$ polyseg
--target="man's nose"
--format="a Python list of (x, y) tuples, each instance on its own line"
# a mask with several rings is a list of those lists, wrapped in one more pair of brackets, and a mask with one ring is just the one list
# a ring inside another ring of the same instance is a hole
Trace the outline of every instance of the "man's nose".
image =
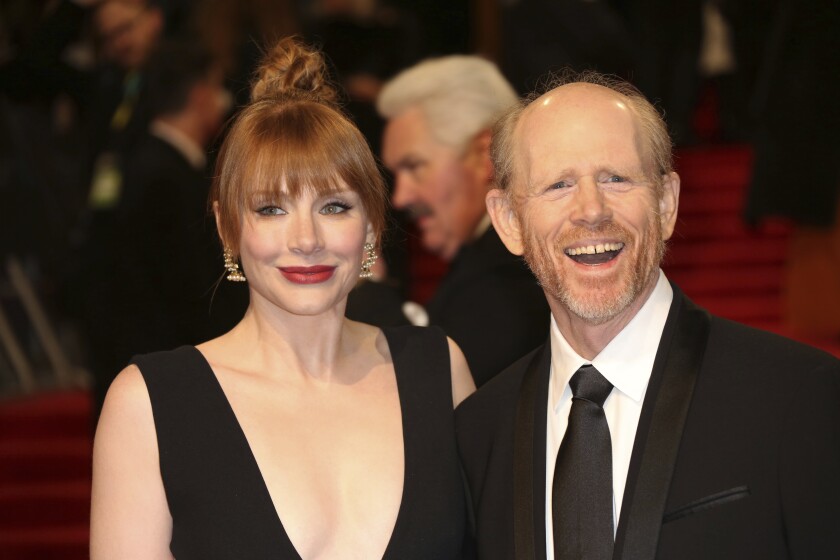
[(309, 254), (314, 252), (322, 247), (322, 238), (319, 226), (315, 217), (307, 213), (299, 213), (291, 215), (290, 226), (287, 231), (288, 235), (287, 243), (290, 251), (302, 254)]
[(416, 201), (416, 190), (412, 180), (402, 173), (395, 174), (394, 190), (391, 196), (391, 201), (394, 208), (402, 210), (405, 209)]
[(612, 212), (606, 200), (604, 192), (600, 189), (598, 184), (593, 178), (587, 177), (583, 177), (578, 182), (577, 191), (574, 195), (573, 206), (573, 211), (570, 217), (573, 222), (577, 224), (589, 227), (597, 226), (608, 220), (612, 217)]

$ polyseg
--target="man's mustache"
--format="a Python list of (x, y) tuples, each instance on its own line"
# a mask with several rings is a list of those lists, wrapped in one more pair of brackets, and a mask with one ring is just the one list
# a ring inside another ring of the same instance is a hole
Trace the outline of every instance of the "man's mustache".
[(411, 221), (416, 221), (423, 217), (430, 216), (433, 214), (432, 210), (429, 206), (422, 204), (412, 204), (405, 209), (406, 214)]

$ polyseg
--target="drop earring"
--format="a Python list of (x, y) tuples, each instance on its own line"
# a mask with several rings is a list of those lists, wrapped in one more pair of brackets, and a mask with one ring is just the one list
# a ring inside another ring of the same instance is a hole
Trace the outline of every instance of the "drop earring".
[(226, 278), (228, 281), (237, 282), (245, 282), (246, 278), (240, 268), (238, 263), (234, 260), (232, 252), (229, 249), (225, 248), (223, 253), (224, 259), (224, 267), (227, 273)]
[(374, 245), (370, 243), (365, 243), (364, 246), (365, 255), (361, 267), (359, 277), (365, 279), (372, 277), (373, 274), (371, 269), (377, 260), (378, 258)]

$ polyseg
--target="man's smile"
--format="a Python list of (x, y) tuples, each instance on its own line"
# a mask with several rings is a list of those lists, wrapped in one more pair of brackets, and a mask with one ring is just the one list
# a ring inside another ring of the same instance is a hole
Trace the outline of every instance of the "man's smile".
[(576, 262), (581, 264), (592, 265), (602, 264), (610, 261), (617, 257), (624, 247), (624, 243), (620, 242), (610, 243), (609, 242), (582, 246), (565, 248), (564, 252), (567, 256)]

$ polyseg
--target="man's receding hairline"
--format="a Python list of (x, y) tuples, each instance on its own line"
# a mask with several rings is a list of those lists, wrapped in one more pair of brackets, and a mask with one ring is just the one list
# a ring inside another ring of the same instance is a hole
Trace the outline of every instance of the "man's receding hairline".
[[(645, 139), (644, 125), (643, 120), (633, 99), (624, 93), (600, 84), (588, 82), (572, 82), (570, 83), (562, 84), (531, 99), (527, 100), (516, 120), (511, 135), (513, 152), (511, 161), (513, 165), (512, 174), (514, 178), (519, 177), (522, 172), (519, 165), (521, 144), (520, 137), (524, 123), (529, 114), (539, 106), (543, 98), (547, 98), (556, 94), (565, 87), (567, 91), (574, 89), (592, 89), (606, 93), (606, 97), (620, 100), (631, 117), (634, 132), (633, 141), (645, 176), (652, 172), (650, 179), (656, 183), (661, 181), (655, 169), (651, 171), (649, 167), (656, 166), (653, 155), (645, 153), (650, 150)], [(522, 177), (520, 183), (525, 182), (526, 178)], [(514, 190), (518, 181), (513, 181)]]

